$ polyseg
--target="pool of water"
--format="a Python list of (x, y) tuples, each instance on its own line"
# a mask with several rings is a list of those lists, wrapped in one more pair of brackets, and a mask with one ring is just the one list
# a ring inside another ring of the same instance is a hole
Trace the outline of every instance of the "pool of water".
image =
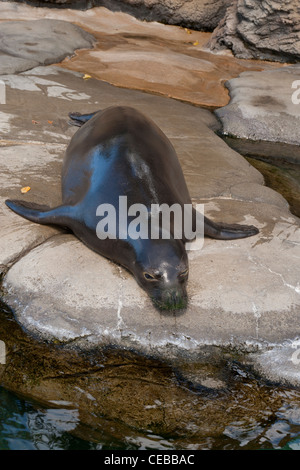
[[(128, 428), (126, 433), (123, 426), (100, 419), (98, 425), (102, 435), (101, 439), (90, 438), (95, 430), (85, 427), (86, 439), (76, 436), (76, 427), (80, 426), (77, 409), (47, 407), (35, 402), (27, 400), (0, 387), (0, 450), (155, 450), (172, 450), (223, 449), (231, 450), (248, 449), (252, 450), (263, 449), (300, 450), (300, 407), (289, 404), (280, 408), (274, 416), (270, 416), (269, 422), (260, 423), (255, 420), (246, 426), (243, 421), (234, 421), (217, 437), (206, 438), (206, 442), (197, 442), (193, 439), (184, 447), (177, 445), (175, 439), (152, 434), (151, 432), (143, 433)], [(247, 403), (241, 402), (246, 407)]]
[[(99, 418), (97, 429), (89, 428), (80, 422), (78, 410), (64, 407), (48, 407), (35, 401), (31, 401), (4, 389), (0, 387), (0, 450), (121, 450), (172, 449), (172, 443), (159, 436), (152, 434), (133, 433), (129, 427), (125, 436), (122, 424), (112, 423), (108, 420)], [(85, 439), (76, 435), (76, 427), (81, 427), (80, 434), (87, 435)], [(101, 434), (101, 438), (95, 438), (94, 433)]]
[[(174, 406), (173, 415), (177, 414), (180, 428), (180, 408), (188, 406), (196, 410), (198, 398), (203, 399), (201, 413), (198, 419), (189, 424), (182, 420), (182, 430), (171, 435), (163, 431), (163, 424), (154, 425), (155, 415), (152, 422), (143, 428), (128, 425), (121, 419), (103, 417), (94, 410), (82, 412), (76, 403), (65, 400), (66, 396), (62, 396), (60, 402), (50, 403), (29, 398), (0, 387), (0, 450), (162, 450), (166, 451), (179, 450), (300, 450), (300, 390), (273, 384), (266, 384), (233, 361), (230, 366), (230, 378), (225, 393), (207, 393), (200, 387), (193, 386), (190, 380), (181, 380), (176, 384), (184, 393), (170, 400), (165, 410), (167, 420), (168, 407)], [(119, 403), (123, 401), (126, 407), (126, 382), (133, 381), (130, 376), (122, 384), (123, 389), (117, 390)], [(138, 398), (138, 389), (144, 386), (143, 381), (148, 381), (143, 372), (134, 385)], [(164, 394), (156, 394), (152, 400), (159, 405), (164, 401)], [(84, 376), (79, 376), (73, 383), (74, 388), (82, 387)], [(139, 410), (147, 414), (152, 407), (155, 414), (155, 404)], [(218, 371), (221, 375), (229, 375), (229, 371), (225, 368)], [(97, 387), (101, 388), (102, 382), (97, 380)], [(136, 397), (131, 397), (133, 409)], [(143, 393), (147, 393), (147, 389), (143, 388)], [(197, 373), (197, 363), (194, 367)], [(30, 382), (30, 378), (25, 379)]]
[(90, 443), (72, 436), (71, 431), (76, 421), (76, 411), (72, 410), (49, 408), (43, 407), (38, 404), (24, 399), (0, 387), (0, 450), (53, 450), (90, 449)]

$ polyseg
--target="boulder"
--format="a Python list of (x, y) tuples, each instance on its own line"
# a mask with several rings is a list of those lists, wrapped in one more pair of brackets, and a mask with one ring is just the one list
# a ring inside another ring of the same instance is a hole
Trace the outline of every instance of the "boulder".
[[(279, 142), (299, 146), (300, 142), (299, 130), (300, 122), (300, 104), (299, 93), (300, 83), (299, 78), (300, 68), (299, 64), (266, 71), (250, 71), (244, 72), (238, 77), (226, 82), (231, 98), (229, 104), (215, 111), (223, 126), (223, 133), (230, 136), (257, 141)], [(298, 154), (294, 151), (294, 160)]]
[(225, 16), (218, 25), (209, 41), (208, 46), (212, 51), (218, 51), (226, 49), (230, 49), (236, 57), (247, 59), (251, 58), (284, 62), (298, 62), (300, 57), (299, 29), (300, 15), (300, 5), (298, 0), (288, 0), (284, 2), (277, 0), (235, 0), (227, 10)]
[(59, 62), (68, 56), (72, 56), (76, 49), (93, 47), (94, 40), (93, 36), (82, 29), (78, 26), (62, 20), (44, 19), (39, 20), (17, 21), (8, 21), (0, 23), (0, 74), (7, 74), (17, 72), (21, 72), (37, 66)]

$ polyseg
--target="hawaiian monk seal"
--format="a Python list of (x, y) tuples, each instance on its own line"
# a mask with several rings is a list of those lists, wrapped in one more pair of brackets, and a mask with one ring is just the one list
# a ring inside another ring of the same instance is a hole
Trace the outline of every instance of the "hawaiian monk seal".
[[(117, 106), (90, 114), (69, 113), (73, 123), (81, 128), (73, 136), (65, 154), (62, 170), (62, 205), (52, 209), (16, 200), (6, 200), (7, 206), (20, 215), (34, 222), (42, 224), (55, 224), (69, 228), (83, 242), (91, 249), (127, 268), (134, 276), (140, 286), (145, 289), (157, 307), (161, 309), (181, 309), (186, 307), (187, 301), (186, 287), (188, 276), (188, 259), (185, 247), (186, 238), (175, 239), (172, 232), (169, 239), (133, 239), (129, 235), (124, 239), (118, 232), (115, 238), (99, 239), (96, 228), (100, 218), (96, 215), (99, 204), (107, 203), (117, 208), (119, 195), (127, 196), (128, 207), (134, 204), (144, 204), (151, 213), (151, 204), (186, 204), (191, 204), (191, 199), (176, 152), (169, 140), (155, 123), (133, 108), (124, 106)], [(204, 236), (220, 239), (233, 239), (247, 237), (257, 234), (258, 230), (255, 226), (219, 224), (204, 217)]]

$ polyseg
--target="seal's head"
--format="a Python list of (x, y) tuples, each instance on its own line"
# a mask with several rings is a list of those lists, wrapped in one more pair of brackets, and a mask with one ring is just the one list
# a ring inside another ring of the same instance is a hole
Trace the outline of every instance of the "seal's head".
[(184, 245), (182, 240), (151, 240), (137, 255), (133, 271), (135, 277), (138, 282), (148, 294), (152, 300), (155, 306), (161, 310), (177, 310), (186, 308), (187, 304), (187, 295), (186, 288), (188, 277), (188, 259)]

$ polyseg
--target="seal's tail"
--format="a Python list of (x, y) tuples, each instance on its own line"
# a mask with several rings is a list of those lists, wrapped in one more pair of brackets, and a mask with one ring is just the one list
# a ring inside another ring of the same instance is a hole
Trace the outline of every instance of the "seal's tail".
[(51, 209), (49, 207), (30, 202), (27, 202), (19, 200), (6, 200), (5, 202), (8, 207), (16, 213), (24, 218), (36, 223), (43, 224), (51, 224), (69, 227), (69, 223), (72, 216), (72, 206), (59, 206), (55, 208)]
[(99, 111), (88, 114), (81, 114), (77, 112), (75, 112), (69, 113), (69, 117), (71, 118), (71, 121), (69, 121), (69, 124), (72, 125), (79, 127), (80, 127), (93, 117)]

